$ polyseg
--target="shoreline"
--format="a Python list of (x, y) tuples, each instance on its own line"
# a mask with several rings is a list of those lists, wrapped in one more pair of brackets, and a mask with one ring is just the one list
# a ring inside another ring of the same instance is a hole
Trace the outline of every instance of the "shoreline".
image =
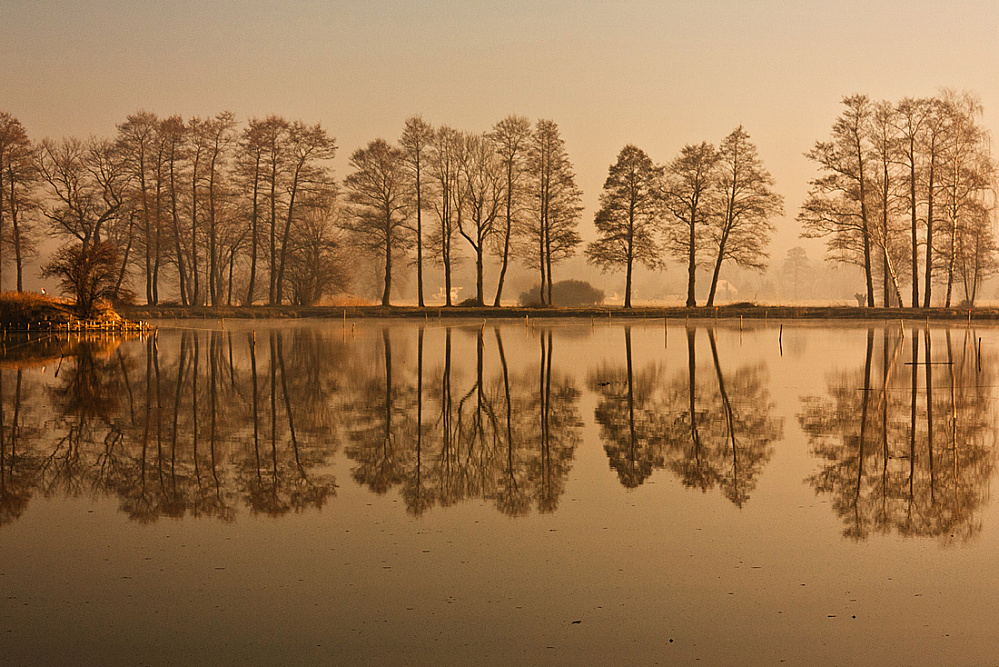
[(120, 306), (117, 310), (122, 317), (132, 320), (207, 319), (288, 319), (311, 318), (323, 319), (364, 318), (381, 319), (456, 318), (513, 319), (586, 318), (633, 319), (716, 319), (741, 317), (746, 319), (869, 320), (977, 320), (992, 321), (999, 320), (999, 308), (894, 308), (842, 306), (770, 306), (735, 304), (712, 307), (636, 307), (627, 309), (617, 306), (582, 307), (576, 308), (483, 307), (439, 306), (428, 307), (408, 306), (268, 306), (264, 305), (221, 307), (149, 306)]

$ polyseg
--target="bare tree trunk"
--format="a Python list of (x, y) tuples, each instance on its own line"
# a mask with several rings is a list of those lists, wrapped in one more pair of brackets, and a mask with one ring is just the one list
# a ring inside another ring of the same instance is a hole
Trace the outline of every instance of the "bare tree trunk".
[[(385, 263), (384, 288), (381, 302), (382, 306), (390, 306), (390, 304), (392, 260), (392, 238), (391, 211), (387, 209), (385, 212), (385, 227), (384, 231), (386, 240), (385, 253)], [(450, 290), (448, 293), (448, 305), (450, 305)], [(451, 286), (448, 286), (449, 291)]]
[(910, 183), (909, 191), (911, 208), (910, 213), (911, 248), (912, 282), (911, 286), (912, 308), (919, 308), (918, 252), (918, 244), (917, 233), (918, 221), (916, 191), (916, 172), (914, 138), (910, 141), (909, 156), (910, 161), (909, 168)]
[(695, 214), (696, 208), (692, 207), (691, 212), (691, 217), (689, 221), (688, 260), (687, 272), (688, 274), (688, 285), (686, 303), (686, 307), (696, 307), (695, 287), (696, 267), (695, 240)]
[(930, 147), (931, 152), (928, 179), (927, 204), (926, 231), (926, 252), (924, 298), (923, 308), (930, 308), (931, 294), (932, 266), (933, 256), (934, 207), (935, 150), (934, 145)]

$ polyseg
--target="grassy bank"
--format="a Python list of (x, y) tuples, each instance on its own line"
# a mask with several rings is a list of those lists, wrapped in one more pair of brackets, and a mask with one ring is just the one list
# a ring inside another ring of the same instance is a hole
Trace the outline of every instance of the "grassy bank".
[(0, 329), (8, 331), (130, 331), (143, 329), (145, 325), (121, 317), (110, 305), (100, 304), (94, 317), (83, 319), (79, 317), (74, 303), (69, 300), (31, 293), (11, 292), (2, 292), (0, 296)]
[(999, 308), (931, 308), (927, 309), (895, 308), (773, 306), (750, 304), (734, 304), (710, 308), (648, 307), (625, 309), (621, 307), (591, 307), (579, 308), (469, 307), (353, 306), (250, 306), (228, 307), (132, 306), (121, 308), (124, 317), (141, 320), (190, 318), (197, 319), (219, 319), (234, 318), (257, 319), (317, 318), (405, 318), (422, 319), (445, 318), (609, 318), (613, 319), (686, 318), (706, 319), (711, 318), (873, 320), (901, 319), (922, 320), (999, 320)]

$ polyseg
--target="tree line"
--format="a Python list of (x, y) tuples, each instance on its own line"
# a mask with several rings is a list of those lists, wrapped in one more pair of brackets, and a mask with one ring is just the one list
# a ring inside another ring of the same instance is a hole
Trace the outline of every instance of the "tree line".
[(17, 290), (22, 290), (25, 260), (34, 255), (42, 238), (51, 234), (65, 243), (44, 270), (72, 291), (88, 281), (77, 275), (81, 266), (98, 265), (104, 297), (129, 298), (131, 283), (139, 285), (148, 304), (159, 304), (165, 294), (185, 305), (308, 304), (347, 288), (355, 267), (374, 257), (381, 267), (382, 303), (389, 306), (394, 276), (415, 248), (419, 304), (425, 306), (424, 271), (429, 263), (443, 268), (447, 305), (451, 305), (453, 273), (466, 245), (475, 262), (477, 279), (476, 303), (485, 303), (484, 267), (487, 256), (502, 263), (493, 303), (499, 305), (508, 268), (516, 258), (539, 272), (544, 298), (550, 303), (553, 265), (573, 254), (579, 240), (580, 192), (557, 124), (511, 115), (481, 135), (443, 126), (434, 128), (417, 115), (407, 120), (398, 144), (377, 138), (350, 155), (350, 172), (339, 186), (330, 165), (338, 147), (324, 127), (272, 116), (239, 125), (231, 112), (187, 120), (140, 111), (127, 117), (112, 138), (31, 141), (19, 120), (0, 111), (0, 267), (13, 267)]
[[(685, 145), (676, 157), (660, 166), (636, 145), (626, 145), (610, 166), (594, 218), (596, 239), (585, 245), (579, 232), (582, 194), (557, 123), (510, 115), (480, 134), (431, 124), (418, 115), (407, 118), (397, 142), (376, 138), (349, 155), (350, 172), (338, 183), (331, 169), (337, 142), (323, 127), (272, 115), (240, 124), (231, 112), (186, 120), (140, 111), (127, 117), (113, 137), (31, 141), (17, 118), (0, 111), (0, 279), (23, 290), (23, 268), (47, 235), (64, 242), (43, 270), (72, 293), (100, 284), (90, 298), (128, 299), (134, 285), (150, 305), (173, 299), (183, 305), (310, 304), (347, 289), (362, 271), (376, 272), (383, 305), (389, 305), (401, 272), (415, 272), (418, 305), (426, 305), (426, 274), (431, 268), (443, 277), (445, 305), (452, 305), (455, 270), (463, 260), (474, 262), (475, 296), (467, 304), (501, 306), (509, 268), (517, 262), (537, 273), (541, 306), (554, 305), (554, 267), (582, 250), (591, 265), (625, 274), (624, 306), (631, 307), (633, 273), (638, 263), (656, 271), (672, 260), (686, 267), (686, 306), (694, 307), (697, 272), (710, 276), (706, 305), (713, 305), (723, 264), (764, 271), (775, 219), (783, 214), (783, 200), (747, 132), (740, 125), (716, 146), (708, 142)], [(829, 259), (863, 267), (868, 306), (879, 289), (885, 305), (902, 305), (902, 286), (911, 286), (910, 305), (928, 307), (934, 286), (944, 287), (943, 304), (950, 306), (956, 284), (972, 303), (983, 280), (999, 269), (992, 226), (995, 170), (978, 100), (970, 93), (945, 92), (931, 98), (876, 103), (864, 95), (848, 96), (828, 138), (806, 154), (820, 170), (797, 217), (806, 237), (826, 238)], [(486, 262), (496, 268), (495, 284), (486, 286)]]
[[(61, 279), (64, 290), (77, 294), (96, 281), (102, 288), (87, 300), (130, 298), (130, 284), (140, 285), (147, 303), (159, 304), (162, 292), (183, 305), (308, 304), (348, 287), (353, 268), (366, 260), (379, 266), (382, 305), (389, 305), (395, 276), (415, 264), (418, 305), (425, 306), (425, 272), (431, 266), (443, 273), (445, 305), (451, 306), (455, 268), (467, 257), (474, 263), (476, 286), (473, 304), (500, 306), (508, 270), (515, 261), (537, 272), (541, 306), (553, 305), (554, 267), (580, 250), (581, 191), (557, 123), (509, 115), (481, 134), (430, 124), (417, 115), (407, 119), (397, 143), (378, 138), (350, 154), (350, 173), (338, 185), (330, 167), (337, 145), (323, 127), (271, 116), (239, 125), (231, 112), (187, 120), (140, 111), (127, 117), (112, 138), (30, 141), (20, 121), (4, 112), (0, 118), (0, 281), (5, 267), (13, 266), (17, 289), (22, 290), (24, 266), (43, 236), (54, 235), (64, 242), (43, 273)], [(739, 127), (716, 149), (706, 143), (687, 147), (668, 166), (655, 166), (642, 150), (627, 145), (610, 168), (595, 221), (600, 238), (584, 247), (588, 260), (603, 269), (627, 272), (625, 305), (630, 307), (634, 262), (660, 269), (668, 256), (688, 262), (691, 305), (696, 267), (714, 266), (713, 286), (723, 260), (762, 268), (773, 217), (780, 212), (781, 201), (747, 134)], [(499, 267), (494, 287), (485, 285), (485, 266), (490, 259)]]

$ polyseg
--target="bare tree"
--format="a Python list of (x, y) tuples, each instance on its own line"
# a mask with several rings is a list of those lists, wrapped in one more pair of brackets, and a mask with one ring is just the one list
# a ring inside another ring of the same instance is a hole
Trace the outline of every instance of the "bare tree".
[(904, 203), (908, 210), (911, 269), (911, 305), (914, 309), (919, 306), (919, 244), (918, 235), (919, 225), (918, 196), (917, 191), (922, 173), (920, 146), (924, 129), (927, 123), (928, 105), (926, 100), (906, 98), (896, 105), (895, 121), (898, 146), (897, 158), (903, 169), (905, 190)]
[[(282, 169), (280, 157), (280, 138), (287, 125), (286, 121), (275, 116), (268, 116), (265, 120), (251, 119), (241, 134), (237, 164), (241, 183), (249, 200), (248, 211), (250, 230), (250, 261), (246, 303), (251, 304), (255, 301), (259, 251), (262, 241), (261, 226), (266, 222), (271, 233), (268, 237), (272, 242), (267, 246), (272, 250), (264, 254), (272, 267), (276, 253), (276, 216), (278, 192), (278, 179)], [(269, 297), (273, 297), (274, 285), (270, 283)]]
[(288, 158), (288, 179), (285, 187), (287, 198), (287, 205), (277, 267), (275, 303), (281, 304), (284, 271), (288, 258), (289, 240), (293, 223), (296, 219), (297, 209), (301, 199), (307, 198), (310, 194), (328, 187), (332, 180), (329, 167), (326, 163), (335, 156), (335, 142), (318, 123), (312, 127), (296, 121), (289, 127), (287, 152)]
[(869, 209), (870, 166), (869, 126), (873, 112), (873, 105), (866, 95), (853, 95), (843, 99), (844, 111), (834, 124), (830, 141), (819, 141), (805, 156), (817, 163), (824, 174), (811, 182), (811, 190), (798, 216), (799, 221), (805, 229), (803, 236), (811, 238), (826, 237), (829, 255), (837, 261), (859, 264), (864, 270), (867, 289), (867, 306), (875, 306), (871, 254), (871, 217)]
[(452, 270), (458, 258), (458, 254), (452, 244), (460, 228), (463, 203), (460, 164), (464, 160), (465, 140), (464, 134), (448, 126), (441, 126), (435, 131), (430, 158), (430, 167), (433, 181), (434, 197), (432, 206), (437, 217), (437, 225), (429, 237), (428, 242), (435, 258), (443, 266), (445, 283), (445, 306), (452, 306)]
[(799, 298), (799, 288), (804, 284), (809, 283), (813, 269), (811, 262), (808, 257), (806, 251), (799, 245), (788, 250), (787, 254), (781, 269), (783, 275), (791, 282), (793, 290), (793, 297), (795, 300)]
[(589, 261), (605, 271), (624, 270), (626, 274), (624, 307), (631, 308), (634, 263), (639, 262), (651, 269), (661, 268), (665, 262), (658, 238), (663, 225), (661, 191), (663, 168), (655, 166), (645, 152), (630, 144), (621, 149), (615, 163), (611, 165), (600, 196), (600, 208), (595, 216), (594, 223), (599, 235), (597, 240), (588, 244), (585, 252)]
[(417, 285), (418, 305), (424, 308), (423, 247), (423, 236), (422, 213), (425, 205), (424, 198), (426, 189), (425, 172), (428, 167), (429, 155), (434, 137), (434, 129), (418, 115), (407, 119), (399, 145), (403, 150), (411, 181), (411, 188), (416, 217), (415, 238), (416, 246)]
[(120, 261), (118, 250), (111, 241), (96, 241), (86, 246), (71, 244), (60, 249), (42, 271), (43, 277), (54, 277), (59, 279), (62, 291), (73, 295), (76, 300), (76, 306), (79, 316), (84, 319), (92, 318), (96, 313), (96, 307), (99, 301), (116, 299), (119, 295), (116, 280)]
[(124, 122), (118, 125), (117, 147), (119, 156), (131, 187), (125, 192), (132, 200), (132, 206), (138, 213), (141, 223), (141, 242), (144, 249), (145, 295), (147, 303), (156, 304), (158, 300), (158, 272), (161, 260), (160, 246), (162, 170), (157, 148), (159, 120), (155, 114), (147, 111), (140, 111), (128, 116)]
[[(945, 305), (950, 307), (953, 285), (957, 277), (957, 263), (968, 235), (968, 247), (981, 251), (990, 245), (991, 227), (988, 223), (994, 198), (995, 166), (990, 153), (988, 135), (979, 123), (983, 113), (982, 103), (974, 94), (945, 90), (942, 95), (948, 117), (948, 141), (940, 176), (943, 217), (948, 242), (945, 252), (947, 259)], [(975, 292), (974, 286), (965, 284), (966, 297)], [(962, 271), (966, 278), (978, 282), (967, 271)], [(977, 256), (978, 252), (971, 252), (971, 257)]]
[(496, 248), (496, 254), (501, 258), (501, 263), (494, 302), (495, 308), (500, 306), (505, 278), (511, 256), (513, 238), (524, 206), (526, 161), (531, 134), (531, 123), (526, 117), (511, 115), (498, 122), (488, 135), (492, 140), (500, 160), (505, 181), (504, 192), (505, 196), (504, 213), (497, 236), (499, 241)]
[(904, 256), (906, 249), (900, 240), (905, 238), (905, 230), (900, 223), (898, 214), (900, 198), (898, 193), (901, 180), (897, 175), (900, 141), (895, 129), (898, 124), (895, 118), (896, 111), (892, 103), (881, 101), (874, 105), (869, 129), (871, 146), (871, 235), (879, 256), (881, 276), (881, 288), (884, 307), (902, 304), (899, 270), (899, 259)]
[(475, 256), (476, 274), (476, 305), (484, 305), (484, 257), (487, 246), (496, 232), (495, 225), (500, 216), (505, 197), (501, 164), (492, 141), (483, 135), (469, 135), (466, 139), (460, 177), (464, 183), (463, 192), (468, 214), (464, 219), (459, 217), (459, 232), (471, 246)]
[[(39, 206), (34, 194), (39, 178), (34, 156), (35, 150), (20, 122), (8, 113), (0, 111), (0, 283), (2, 283), (2, 265), (10, 259), (4, 255), (4, 249), (8, 247), (12, 250), (16, 276), (16, 290), (22, 291), (23, 262), (25, 255), (33, 251), (32, 230), (27, 216)], [(10, 222), (9, 232), (6, 226)]]
[(556, 122), (542, 119), (535, 124), (527, 158), (530, 199), (530, 215), (525, 232), (527, 246), (524, 256), (528, 266), (539, 270), (542, 304), (552, 306), (552, 269), (554, 264), (573, 255), (581, 240), (577, 230), (581, 209), (580, 201), (581, 193), (575, 182), (575, 175)]
[(757, 148), (740, 125), (721, 142), (718, 152), (718, 182), (720, 205), (719, 214), (711, 220), (706, 232), (716, 253), (707, 306), (713, 306), (721, 265), (729, 259), (742, 267), (762, 271), (768, 258), (767, 245), (775, 228), (770, 219), (783, 213), (782, 197), (773, 191), (774, 180), (759, 158)]
[(186, 168), (187, 148), (187, 127), (180, 116), (172, 116), (161, 120), (159, 127), (160, 143), (163, 154), (163, 165), (165, 184), (164, 188), (165, 204), (169, 221), (167, 234), (172, 246), (172, 260), (175, 264), (178, 276), (178, 287), (181, 303), (186, 306), (190, 304), (188, 249), (184, 246), (188, 235), (181, 215), (184, 204), (184, 176)]
[(300, 305), (314, 305), (324, 297), (346, 289), (350, 282), (347, 261), (351, 259), (348, 248), (338, 223), (339, 210), (335, 190), (330, 188), (318, 196), (305, 211), (291, 238), (291, 250), (286, 274), (292, 301)]
[(226, 237), (231, 235), (228, 229), (232, 224), (230, 212), (231, 187), (228, 181), (230, 173), (229, 164), (236, 139), (234, 115), (230, 112), (222, 112), (213, 118), (207, 119), (199, 124), (199, 131), (203, 133), (206, 150), (203, 177), (203, 187), (207, 196), (205, 214), (205, 230), (207, 238), (207, 259), (206, 276), (208, 301), (213, 306), (221, 304), (223, 283), (222, 272)]
[(342, 222), (344, 228), (353, 233), (359, 245), (382, 256), (384, 260), (384, 285), (381, 303), (384, 307), (390, 305), (392, 278), (393, 256), (410, 248), (414, 241), (407, 228), (404, 154), (401, 149), (392, 146), (382, 139), (377, 139), (368, 143), (367, 147), (355, 151), (349, 160), (353, 171), (343, 182), (348, 190), (348, 200), (352, 207), (352, 215), (345, 216)]
[(703, 255), (706, 250), (707, 232), (712, 216), (717, 215), (717, 202), (711, 200), (716, 188), (716, 172), (719, 158), (717, 150), (709, 143), (704, 142), (696, 145), (688, 145), (682, 148), (680, 155), (666, 167), (665, 202), (672, 216), (667, 235), (666, 248), (677, 260), (686, 263), (688, 277), (686, 307), (696, 307), (695, 285), (697, 266), (703, 263)]
[(43, 140), (40, 147), (37, 164), (50, 196), (44, 211), (56, 235), (73, 238), (85, 247), (106, 237), (115, 223), (120, 221), (124, 200), (124, 190), (128, 178), (114, 154), (114, 147), (111, 142), (92, 139), (86, 142), (73, 138), (61, 141)]

